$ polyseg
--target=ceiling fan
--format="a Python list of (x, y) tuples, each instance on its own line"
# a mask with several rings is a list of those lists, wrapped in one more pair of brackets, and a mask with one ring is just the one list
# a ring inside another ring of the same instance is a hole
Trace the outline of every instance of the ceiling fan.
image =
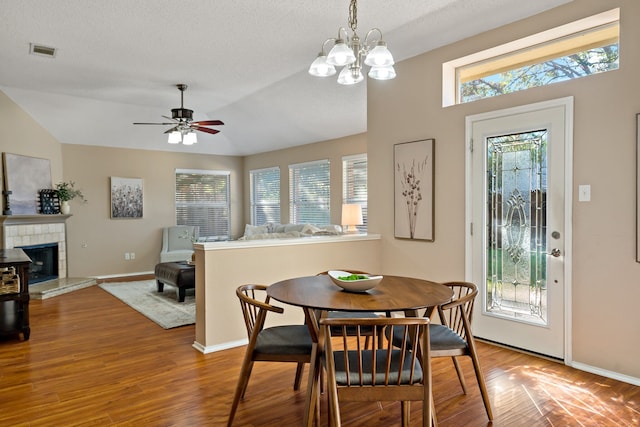
[(172, 113), (172, 117), (162, 116), (172, 122), (158, 123), (132, 123), (135, 125), (170, 125), (174, 126), (163, 133), (169, 134), (168, 143), (182, 143), (186, 145), (190, 145), (198, 141), (194, 131), (206, 132), (212, 135), (221, 132), (216, 129), (211, 129), (204, 126), (214, 126), (225, 125), (221, 120), (213, 120), (193, 121), (193, 110), (184, 108), (183, 103), (184, 91), (189, 87), (185, 84), (177, 84), (176, 87), (181, 91), (181, 104), (180, 108), (171, 109)]

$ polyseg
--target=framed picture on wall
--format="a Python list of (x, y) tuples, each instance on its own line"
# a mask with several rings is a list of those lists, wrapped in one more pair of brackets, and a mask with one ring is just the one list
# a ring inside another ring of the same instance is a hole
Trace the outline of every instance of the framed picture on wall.
[(111, 219), (135, 219), (143, 217), (143, 180), (139, 178), (134, 178), (110, 177), (111, 185)]
[(51, 160), (8, 153), (3, 153), (4, 175), (4, 190), (10, 192), (8, 195), (8, 201), (10, 205), (10, 209), (14, 215), (34, 215), (38, 213), (38, 209), (39, 191), (45, 189), (52, 189), (50, 161)]
[(434, 160), (435, 152), (435, 138), (396, 144), (394, 144), (394, 234), (396, 238), (404, 239), (434, 241), (434, 198), (435, 164)]

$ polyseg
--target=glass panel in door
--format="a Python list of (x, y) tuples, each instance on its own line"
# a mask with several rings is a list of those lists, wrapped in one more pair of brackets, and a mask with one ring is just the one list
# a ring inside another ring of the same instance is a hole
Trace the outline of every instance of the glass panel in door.
[(487, 138), (487, 172), (486, 193), (487, 209), (486, 287), (485, 310), (486, 314), (539, 325), (547, 325), (546, 229), (547, 159), (547, 130), (541, 130), (491, 137)]

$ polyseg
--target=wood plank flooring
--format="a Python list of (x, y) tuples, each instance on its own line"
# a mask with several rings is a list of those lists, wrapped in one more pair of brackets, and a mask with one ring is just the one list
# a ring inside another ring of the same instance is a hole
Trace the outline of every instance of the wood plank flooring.
[[(0, 339), (0, 426), (225, 426), (245, 347), (204, 355), (193, 349), (194, 325), (166, 331), (95, 285), (50, 299), (31, 301), (31, 337), (29, 341)], [(640, 426), (640, 388), (566, 367), (561, 364), (479, 342), (480, 354), (496, 418), (492, 424), (488, 423), (470, 362), (462, 361), (470, 394), (463, 395), (450, 359), (439, 359), (434, 362), (434, 393), (437, 416), (441, 426)], [(240, 404), (234, 426), (295, 426), (301, 424), (306, 376), (301, 391), (293, 392), (294, 364), (256, 363), (245, 398)], [(344, 426), (400, 426), (400, 404), (387, 402), (380, 404), (342, 404)], [(412, 426), (421, 425), (420, 404), (412, 404)], [(322, 425), (326, 425), (326, 399), (323, 395), (321, 406), (323, 412)]]

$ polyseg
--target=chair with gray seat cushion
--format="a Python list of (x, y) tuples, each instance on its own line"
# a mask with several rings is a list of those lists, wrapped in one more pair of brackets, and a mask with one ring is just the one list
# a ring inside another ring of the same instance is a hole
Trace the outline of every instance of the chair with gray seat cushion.
[[(471, 324), (474, 302), (478, 292), (476, 285), (469, 282), (448, 282), (443, 284), (451, 288), (454, 292), (452, 299), (448, 302), (437, 307), (437, 310), (441, 324), (431, 323), (429, 327), (430, 335), (431, 357), (451, 357), (464, 393), (467, 394), (467, 389), (463, 373), (457, 359), (460, 356), (467, 356), (471, 358), (477, 380), (481, 393), (486, 412), (489, 420), (493, 420), (491, 405), (486, 385), (477, 352), (474, 338), (471, 329)], [(403, 345), (400, 337), (393, 336), (392, 342), (397, 346)]]
[(160, 255), (160, 260), (162, 263), (167, 262), (172, 262), (189, 261), (194, 251), (193, 246), (193, 242), (199, 238), (199, 226), (193, 226), (179, 225), (163, 228), (163, 234), (162, 247)]
[(286, 325), (264, 328), (267, 313), (283, 313), (283, 308), (269, 304), (270, 299), (266, 292), (267, 286), (254, 284), (241, 286), (236, 289), (236, 294), (240, 301), (249, 341), (247, 346), (228, 421), (228, 426), (231, 426), (240, 400), (244, 397), (253, 366), (255, 361), (276, 362), (291, 362), (298, 363), (294, 383), (294, 390), (298, 390), (300, 386), (304, 364), (311, 361), (312, 341), (309, 329), (306, 325)]
[[(410, 401), (422, 401), (423, 426), (436, 425), (432, 395), (428, 318), (405, 317), (401, 318), (378, 317), (374, 318), (321, 318), (319, 344), (324, 346), (323, 357), (327, 373), (328, 404), (330, 415), (329, 425), (341, 426), (340, 401), (400, 401), (402, 426), (409, 426)], [(360, 331), (365, 328), (373, 332), (372, 338), (376, 341), (378, 332), (388, 330), (393, 336), (397, 336), (404, 345), (396, 348), (389, 340), (375, 349), (367, 349), (364, 344), (365, 335)], [(386, 425), (393, 423), (388, 418)], [(356, 330), (353, 334), (347, 330)]]

